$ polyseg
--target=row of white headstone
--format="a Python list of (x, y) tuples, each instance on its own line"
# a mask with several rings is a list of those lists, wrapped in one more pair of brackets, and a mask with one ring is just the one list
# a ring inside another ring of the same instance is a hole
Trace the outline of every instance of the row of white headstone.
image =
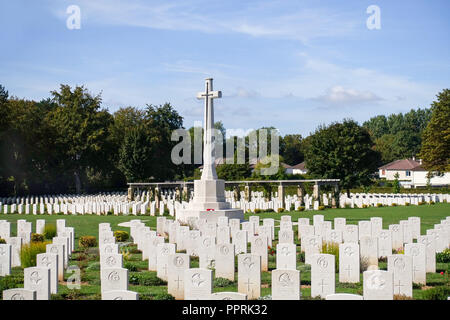
[[(37, 254), (35, 267), (24, 268), (24, 288), (7, 289), (3, 291), (3, 300), (49, 300), (51, 294), (58, 294), (58, 282), (64, 280), (64, 270), (67, 269), (70, 257), (74, 249), (74, 228), (70, 227), (66, 227), (64, 219), (57, 219), (57, 236), (53, 238), (51, 243), (46, 245), (46, 252)], [(21, 246), (30, 242), (29, 237), (31, 233), (31, 223), (24, 220), (18, 220), (17, 225), (18, 237), (10, 237), (10, 223), (1, 219), (0, 224), (0, 229), (3, 231), (2, 235), (6, 240), (7, 244), (0, 244), (0, 276), (5, 276), (11, 274), (11, 267), (21, 266), (20, 256)], [(45, 220), (39, 220), (36, 224), (36, 232), (41, 234), (45, 227)]]
[[(188, 203), (184, 201), (176, 201), (174, 195), (163, 191), (160, 196), (160, 206), (156, 209), (156, 201), (151, 201), (149, 192), (144, 191), (132, 201), (128, 200), (126, 194), (122, 193), (81, 196), (65, 195), (24, 198), (0, 198), (0, 212), (4, 214), (14, 213), (23, 214), (86, 214), (106, 214), (111, 212), (115, 215), (143, 215), (149, 212), (152, 216), (164, 214), (166, 207), (171, 216), (175, 216), (177, 210), (185, 209)], [(340, 207), (350, 206), (352, 208), (361, 208), (365, 206), (392, 205), (417, 205), (421, 203), (442, 202), (450, 202), (450, 194), (396, 194), (352, 193), (349, 198), (345, 193), (340, 195)], [(233, 208), (239, 208), (245, 211), (255, 212), (257, 210), (263, 210), (272, 209), (276, 211), (281, 208), (289, 212), (293, 204), (295, 210), (302, 206), (307, 210), (319, 210), (319, 202), (310, 195), (306, 194), (301, 202), (297, 195), (286, 195), (283, 203), (278, 199), (276, 191), (269, 200), (265, 199), (262, 192), (252, 191), (251, 201), (246, 201), (243, 195), (238, 201), (234, 197), (234, 191), (225, 191), (226, 199)], [(326, 206), (331, 203), (332, 195), (323, 193), (321, 203)]]
[[(131, 234), (135, 242), (142, 251), (144, 260), (148, 259), (149, 270), (156, 271), (159, 278), (168, 281), (168, 291), (178, 299), (211, 299), (212, 274), (208, 268), (215, 267), (215, 276), (235, 281), (235, 255), (238, 259), (238, 292), (250, 300), (260, 297), (260, 271), (268, 271), (268, 247), (272, 244), (275, 223), (274, 219), (264, 219), (261, 227), (258, 216), (252, 216), (249, 221), (241, 224), (234, 219), (220, 218), (217, 224), (195, 219), (189, 221), (195, 230), (163, 217), (157, 217), (157, 231), (152, 231), (138, 220), (131, 220)], [(365, 298), (391, 299), (394, 294), (412, 296), (412, 283), (426, 283), (426, 272), (435, 272), (436, 232), (447, 238), (447, 248), (450, 218), (444, 220), (426, 235), (420, 236), (420, 219), (413, 217), (398, 225), (400, 230), (407, 230), (418, 243), (403, 239), (403, 234), (398, 249), (404, 248), (405, 254), (392, 254), (392, 238), (390, 230), (382, 230), (382, 218), (373, 218), (369, 221), (361, 221), (359, 226), (346, 224), (344, 218), (336, 218), (333, 231), (327, 230), (328, 221), (323, 221), (323, 216), (316, 214), (313, 218), (313, 225), (309, 225), (309, 219), (300, 218), (298, 222), (301, 248), (306, 254), (306, 263), (311, 265), (311, 284), (312, 296), (326, 297), (334, 293), (335, 274), (334, 255), (320, 254), (322, 240), (339, 244), (339, 281), (353, 283), (360, 281), (360, 266), (370, 269), (363, 274), (366, 286), (364, 286)], [(272, 271), (272, 299), (287, 299), (285, 295), (280, 295), (278, 288), (296, 294), (287, 294), (296, 300), (299, 296), (299, 274), (296, 263), (296, 247), (293, 234), (291, 217), (286, 215), (281, 217), (276, 260), (276, 270)], [(378, 258), (383, 256), (388, 258), (388, 271), (378, 270)], [(191, 255), (199, 257), (199, 268), (189, 269)], [(220, 293), (223, 298), (245, 298), (231, 293)], [(343, 238), (338, 234), (345, 233), (347, 227), (350, 235)], [(251, 242), (251, 253), (247, 253), (247, 243)], [(186, 249), (186, 254), (175, 252)], [(387, 290), (383, 295), (376, 290)], [(169, 236), (166, 244), (164, 235)], [(342, 298), (352, 298), (345, 294)], [(192, 292), (199, 292), (195, 297)], [(360, 226), (361, 234), (357, 233)], [(201, 286), (205, 291), (199, 290)]]

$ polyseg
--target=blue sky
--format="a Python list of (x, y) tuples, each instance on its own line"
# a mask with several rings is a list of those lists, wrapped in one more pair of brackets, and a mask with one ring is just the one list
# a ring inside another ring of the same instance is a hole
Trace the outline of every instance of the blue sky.
[[(223, 98), (216, 101), (216, 120), (222, 120), (227, 129), (248, 129), (271, 125), (281, 130), (281, 134), (298, 133), (306, 136), (319, 125), (352, 117), (361, 123), (374, 115), (406, 112), (413, 108), (428, 107), (440, 90), (450, 87), (450, 1), (355, 0), (335, 1), (310, 0), (256, 1), (212, 1), (194, 0), (172, 1), (116, 0), (0, 0), (0, 29), (2, 33), (0, 56), (0, 82), (12, 95), (38, 100), (46, 97), (61, 84), (84, 85), (94, 94), (102, 92), (103, 106), (113, 112), (124, 106), (144, 107), (146, 103), (159, 104), (170, 102), (184, 118), (185, 128), (202, 119), (202, 102), (195, 99), (196, 93), (204, 89), (204, 77), (214, 77), (215, 90), (222, 90)], [(381, 30), (368, 30), (366, 8), (375, 4), (381, 9)], [(77, 4), (81, 10), (81, 30), (68, 30), (66, 8)]]

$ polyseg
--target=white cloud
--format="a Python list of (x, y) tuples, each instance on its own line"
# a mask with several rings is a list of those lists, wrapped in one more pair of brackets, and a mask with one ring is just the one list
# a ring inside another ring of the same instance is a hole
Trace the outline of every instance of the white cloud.
[(353, 89), (347, 89), (341, 86), (335, 86), (327, 90), (326, 94), (318, 97), (317, 100), (334, 103), (340, 104), (341, 103), (357, 103), (374, 102), (378, 101), (382, 99), (373, 93), (369, 91), (361, 91)]
[[(247, 6), (243, 4), (235, 10), (223, 8), (217, 3), (218, 8), (214, 8), (210, 1), (172, 1), (168, 3), (164, 1), (122, 0), (80, 0), (76, 2), (81, 7), (82, 20), (88, 23), (142, 27), (167, 30), (198, 31), (208, 33), (239, 33), (257, 37), (272, 37), (299, 40), (305, 43), (312, 39), (320, 37), (330, 37), (347, 35), (355, 30), (358, 24), (358, 19), (347, 14), (337, 14), (328, 8), (300, 9), (291, 9), (291, 6), (295, 6), (296, 2), (283, 1), (278, 8), (282, 8), (282, 12), (274, 11), (271, 6)], [(51, 7), (54, 14), (61, 19), (68, 19), (64, 8), (58, 0), (58, 4)], [(74, 1), (66, 1), (67, 5)]]

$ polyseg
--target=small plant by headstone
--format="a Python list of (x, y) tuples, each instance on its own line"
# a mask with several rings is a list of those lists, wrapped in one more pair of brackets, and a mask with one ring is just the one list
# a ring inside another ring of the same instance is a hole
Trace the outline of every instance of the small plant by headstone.
[(129, 239), (129, 235), (128, 232), (124, 231), (117, 230), (119, 231), (114, 231), (114, 234), (116, 241), (121, 242), (123, 242)]
[(55, 224), (51, 223), (46, 223), (44, 229), (43, 235), (45, 238), (46, 239), (53, 239), (53, 237), (55, 237), (57, 233), (57, 229)]
[(32, 233), (31, 236), (31, 242), (43, 242), (44, 240), (44, 235), (35, 233)]
[(97, 241), (95, 237), (93, 236), (81, 236), (79, 239), (79, 246), (84, 249), (86, 249), (92, 247), (96, 247), (97, 245)]

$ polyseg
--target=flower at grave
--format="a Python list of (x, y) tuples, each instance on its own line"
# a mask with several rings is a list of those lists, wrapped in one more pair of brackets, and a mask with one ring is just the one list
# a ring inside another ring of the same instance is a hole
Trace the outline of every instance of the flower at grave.
[(444, 272), (441, 271), (440, 274), (443, 275), (444, 275)]

